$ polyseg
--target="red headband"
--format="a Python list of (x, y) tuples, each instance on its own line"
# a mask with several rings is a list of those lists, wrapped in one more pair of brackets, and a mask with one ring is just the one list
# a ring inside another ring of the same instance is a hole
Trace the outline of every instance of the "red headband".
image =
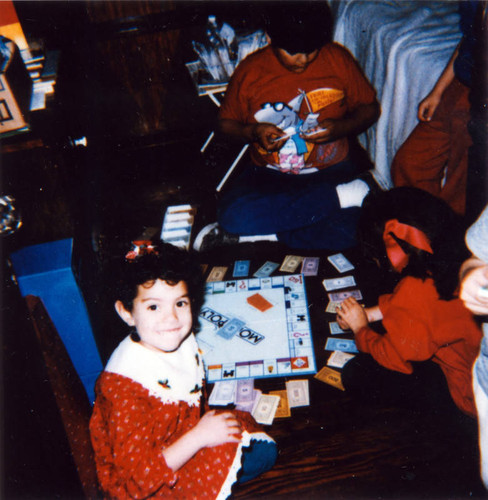
[(409, 261), (409, 257), (400, 246), (392, 235), (408, 243), (414, 247), (425, 251), (431, 254), (434, 254), (427, 237), (422, 231), (412, 226), (401, 223), (395, 218), (386, 222), (383, 237), (386, 248), (387, 255), (393, 267), (397, 272), (401, 272), (405, 268)]

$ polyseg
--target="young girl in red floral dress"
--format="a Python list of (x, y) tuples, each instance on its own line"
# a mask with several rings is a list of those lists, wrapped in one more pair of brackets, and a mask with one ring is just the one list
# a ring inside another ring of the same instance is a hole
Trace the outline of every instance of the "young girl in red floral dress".
[(272, 467), (276, 458), (276, 446), (273, 440), (261, 430), (250, 414), (236, 411), (207, 411), (202, 401), (204, 382), (204, 366), (193, 332), (197, 324), (198, 312), (203, 302), (203, 281), (199, 267), (186, 251), (164, 243), (139, 242), (127, 256), (117, 280), (115, 309), (124, 322), (134, 330), (114, 351), (96, 384), (96, 399), (90, 427), (99, 480), (104, 493), (111, 498), (227, 498), (234, 483), (249, 480)]

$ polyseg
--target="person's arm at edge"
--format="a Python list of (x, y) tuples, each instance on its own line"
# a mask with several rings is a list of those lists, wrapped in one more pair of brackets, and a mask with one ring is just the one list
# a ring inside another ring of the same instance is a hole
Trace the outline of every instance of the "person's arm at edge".
[(462, 264), (459, 274), (459, 297), (467, 308), (474, 314), (484, 316), (488, 315), (488, 297), (480, 295), (480, 290), (488, 285), (488, 264), (484, 261), (473, 255)]
[(444, 92), (453, 80), (455, 76), (454, 71), (454, 61), (456, 60), (458, 53), (460, 44), (458, 44), (449, 61), (433, 88), (425, 98), (420, 102), (418, 110), (418, 119), (421, 121), (430, 121), (439, 103)]
[(459, 273), (459, 281), (462, 282), (469, 272), (479, 267), (482, 267), (488, 265), (484, 261), (473, 255), (462, 263)]

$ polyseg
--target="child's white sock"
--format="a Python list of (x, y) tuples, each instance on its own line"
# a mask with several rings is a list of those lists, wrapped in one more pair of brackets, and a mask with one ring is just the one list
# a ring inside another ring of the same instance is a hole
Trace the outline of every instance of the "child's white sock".
[(369, 193), (370, 189), (366, 182), (359, 179), (354, 180), (344, 184), (339, 184), (336, 188), (337, 193), (339, 200), (341, 208), (360, 207), (365, 197)]
[(276, 234), (269, 234), (267, 235), (257, 235), (239, 236), (239, 243), (251, 242), (262, 241), (278, 241), (277, 236)]

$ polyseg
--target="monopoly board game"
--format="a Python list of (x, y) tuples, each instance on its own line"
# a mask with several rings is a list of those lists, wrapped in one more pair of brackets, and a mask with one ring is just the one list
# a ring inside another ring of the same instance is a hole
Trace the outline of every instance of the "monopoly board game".
[(242, 279), (207, 283), (206, 298), (200, 314), (201, 329), (196, 338), (203, 353), (207, 380), (211, 382), (232, 378), (257, 378), (287, 376), (316, 373), (315, 361), (304, 279), (300, 273), (295, 275)]

